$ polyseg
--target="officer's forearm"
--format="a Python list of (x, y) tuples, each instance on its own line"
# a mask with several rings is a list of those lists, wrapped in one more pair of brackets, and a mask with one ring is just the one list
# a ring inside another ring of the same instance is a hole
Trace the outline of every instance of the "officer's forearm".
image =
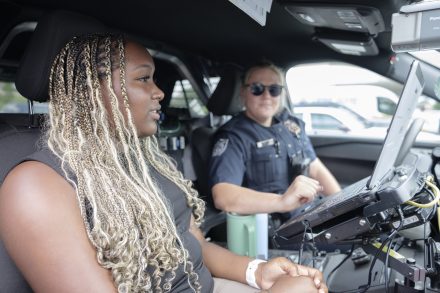
[(241, 214), (268, 213), (279, 212), (284, 208), (281, 201), (282, 197), (279, 195), (272, 193), (259, 192), (229, 183), (219, 183), (213, 186), (212, 191), (214, 201), (216, 208), (228, 212), (233, 212)]
[(313, 179), (318, 180), (323, 187), (323, 193), (326, 195), (330, 195), (340, 191), (340, 185), (332, 174), (321, 161), (317, 158), (310, 165), (310, 172), (309, 174)]

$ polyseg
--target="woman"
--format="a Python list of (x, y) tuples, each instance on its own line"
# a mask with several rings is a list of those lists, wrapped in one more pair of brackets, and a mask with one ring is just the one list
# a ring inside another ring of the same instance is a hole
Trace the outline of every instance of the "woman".
[[(333, 175), (317, 157), (310, 141), (305, 133), (304, 124), (301, 120), (293, 116), (283, 109), (283, 102), (285, 87), (284, 77), (281, 71), (271, 63), (264, 61), (249, 68), (246, 72), (240, 94), (246, 110), (235, 116), (217, 132), (216, 139), (210, 163), (210, 183), (214, 200), (216, 207), (222, 210), (243, 214), (266, 213), (285, 213), (272, 215), (276, 222), (287, 220), (290, 216), (290, 212), (307, 202), (312, 201), (319, 192), (329, 196), (339, 191), (340, 187)], [(274, 223), (272, 227), (276, 227), (280, 223)]]
[[(50, 80), (50, 112), (45, 141), (40, 151), (26, 158), (9, 173), (0, 191), (0, 233), (8, 252), (36, 292), (180, 292), (184, 291), (207, 292), (229, 286), (236, 292), (254, 292), (253, 288), (238, 283), (249, 282), (263, 289), (271, 288), (271, 292), (286, 292), (286, 288), (313, 292), (326, 290), (321, 274), (316, 270), (294, 265), (282, 257), (257, 265), (248, 258), (234, 255), (228, 251), (206, 241), (198, 228), (202, 220), (204, 205), (189, 183), (160, 150), (155, 136), (163, 93), (153, 81), (155, 67), (152, 58), (145, 48), (120, 36), (104, 35), (94, 35), (75, 38), (65, 46), (53, 63)], [(246, 279), (246, 269), (253, 271)]]

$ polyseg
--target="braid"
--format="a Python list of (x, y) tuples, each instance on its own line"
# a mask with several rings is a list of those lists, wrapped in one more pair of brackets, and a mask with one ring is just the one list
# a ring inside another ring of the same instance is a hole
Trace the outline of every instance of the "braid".
[[(199, 199), (189, 180), (185, 180), (171, 161), (160, 149), (155, 136), (139, 139), (133, 121), (125, 84), (125, 45), (123, 36), (105, 35), (93, 35), (75, 38), (64, 47), (55, 60), (51, 70), (50, 85), (50, 120), (47, 126), (47, 139), (49, 148), (60, 158), (66, 178), (75, 186), (78, 201), (89, 239), (96, 248), (98, 261), (102, 267), (111, 270), (114, 282), (119, 292), (170, 292), (177, 270), (181, 264), (193, 291), (199, 292), (201, 288), (192, 264), (177, 231), (168, 201), (151, 176), (152, 167), (178, 186), (186, 195), (186, 201), (192, 209), (197, 225), (201, 223), (204, 211), (204, 202)], [(122, 102), (118, 98), (113, 90), (112, 73), (119, 68), (121, 84)], [(107, 90), (108, 102), (103, 99), (103, 89)], [(106, 110), (106, 104), (110, 110)]]

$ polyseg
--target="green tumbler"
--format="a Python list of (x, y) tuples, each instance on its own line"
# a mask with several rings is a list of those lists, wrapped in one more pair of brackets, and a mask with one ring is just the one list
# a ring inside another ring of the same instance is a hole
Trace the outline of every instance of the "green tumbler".
[(239, 255), (247, 256), (252, 257), (256, 257), (257, 244), (256, 225), (256, 215), (241, 215), (234, 213), (227, 213), (227, 245), (229, 250)]

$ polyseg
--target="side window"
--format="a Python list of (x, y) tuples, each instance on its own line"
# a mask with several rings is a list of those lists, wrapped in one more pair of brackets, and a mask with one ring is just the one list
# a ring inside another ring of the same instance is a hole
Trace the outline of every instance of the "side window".
[[(329, 135), (323, 130), (338, 130), (346, 136), (356, 135), (356, 137), (362, 136), (366, 138), (382, 139), (386, 135), (388, 126), (395, 111), (404, 85), (383, 75), (355, 65), (336, 61), (326, 61), (300, 64), (292, 67), (286, 72), (286, 81), (292, 105), (296, 112), (300, 113), (304, 110), (312, 107), (316, 108), (309, 123), (310, 127), (306, 128), (306, 133), (312, 136)], [(425, 121), (422, 132), (417, 139), (421, 141), (440, 141), (440, 114), (439, 97), (428, 96), (420, 96), (412, 118), (422, 117)]]
[(379, 97), (381, 96), (377, 97), (377, 103), (378, 111), (387, 115), (393, 115), (396, 109), (397, 105), (396, 103), (389, 99), (384, 97)]
[(174, 86), (169, 106), (170, 108), (183, 109), (187, 109), (191, 118), (200, 118), (205, 117), (208, 113), (207, 109), (200, 99), (188, 80), (177, 80)]
[(303, 120), (303, 114), (301, 113), (294, 113), (294, 117), (295, 116), (299, 119)]
[[(12, 82), (0, 81), (0, 113), (28, 113), (28, 100), (19, 94), (15, 87), (15, 84)], [(47, 103), (34, 103), (33, 106), (34, 113), (48, 113), (48, 107)]]
[(312, 114), (311, 116), (312, 124), (312, 128), (314, 129), (329, 130), (339, 130), (343, 128), (343, 124), (338, 120), (331, 116), (326, 114)]

